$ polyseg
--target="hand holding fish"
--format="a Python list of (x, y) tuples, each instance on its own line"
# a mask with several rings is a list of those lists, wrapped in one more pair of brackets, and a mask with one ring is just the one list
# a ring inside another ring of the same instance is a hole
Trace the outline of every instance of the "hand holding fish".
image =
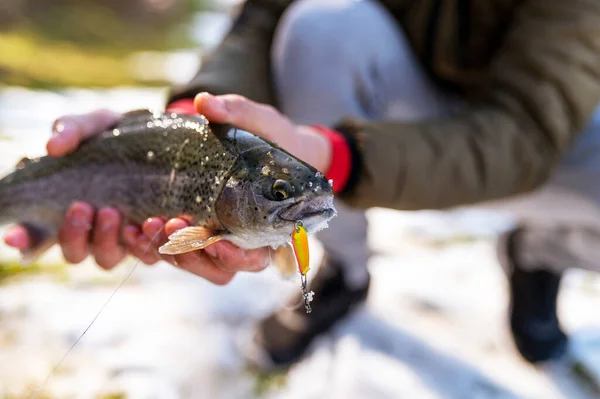
[(207, 117), (211, 122), (228, 123), (258, 135), (274, 142), (294, 155), (324, 173), (328, 168), (331, 161), (331, 150), (329, 141), (322, 135), (318, 133), (311, 127), (302, 125), (296, 125), (274, 108), (268, 105), (260, 104), (239, 95), (225, 95), (217, 96), (206, 93), (201, 93), (196, 96), (194, 103), (197, 112)]
[[(156, 217), (148, 218), (141, 227), (131, 224), (120, 231), (122, 216), (116, 209), (108, 207), (95, 208), (84, 202), (75, 202), (69, 209), (57, 235), (57, 239), (67, 260), (72, 263), (80, 263), (91, 253), (99, 265), (107, 269), (116, 266), (129, 252), (149, 265), (162, 259), (202, 277), (216, 284), (227, 284), (238, 271), (259, 271), (266, 267), (270, 258), (268, 248), (263, 248), (244, 250), (225, 240), (208, 245), (203, 249), (175, 255), (159, 254), (158, 248), (165, 244), (171, 234), (189, 226), (188, 222), (182, 218), (165, 219)], [(328, 142), (309, 128), (295, 125), (271, 107), (255, 103), (237, 95), (215, 96), (203, 93), (196, 97), (195, 104), (197, 110), (212, 122), (231, 124), (271, 140), (298, 157), (322, 170), (326, 169), (330, 160)], [(107, 129), (120, 119), (121, 115), (102, 110), (83, 115), (71, 115), (60, 118), (54, 126), (54, 133), (47, 145), (48, 154), (53, 157), (62, 157), (76, 150), (82, 141)], [(23, 225), (12, 227), (4, 238), (7, 244), (26, 251), (32, 244), (31, 236)]]

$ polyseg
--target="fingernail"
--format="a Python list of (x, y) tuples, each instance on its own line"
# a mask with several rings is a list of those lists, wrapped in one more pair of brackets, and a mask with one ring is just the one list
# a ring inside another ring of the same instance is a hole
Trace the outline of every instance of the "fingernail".
[(76, 126), (72, 123), (62, 120), (58, 119), (60, 120), (55, 121), (52, 128), (52, 136), (55, 137), (64, 133), (69, 134), (72, 132), (76, 131)]
[(138, 231), (138, 229), (136, 226), (128, 225), (124, 228), (124, 234), (128, 236), (132, 236), (132, 237), (136, 235)]
[(67, 218), (68, 221), (72, 226), (80, 228), (85, 228), (86, 230), (90, 230), (92, 226), (89, 222), (90, 216), (86, 209), (76, 208), (69, 211)]
[(115, 223), (112, 221), (101, 220), (100, 223), (100, 231), (105, 232), (112, 230), (115, 226)]
[(113, 210), (105, 208), (106, 209), (101, 209), (98, 213), (99, 228), (101, 232), (106, 232), (113, 229), (117, 225), (114, 217)]
[(213, 245), (209, 245), (204, 249), (207, 254), (213, 258), (217, 259), (218, 257), (218, 252), (215, 246)]

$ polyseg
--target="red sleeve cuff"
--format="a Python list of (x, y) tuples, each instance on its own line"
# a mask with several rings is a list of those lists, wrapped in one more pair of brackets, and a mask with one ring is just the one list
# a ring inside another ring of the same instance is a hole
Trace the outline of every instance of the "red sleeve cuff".
[(175, 101), (167, 106), (166, 111), (176, 113), (182, 114), (193, 115), (198, 114), (194, 106), (194, 100), (186, 98), (187, 99), (182, 99)]
[(311, 126), (329, 140), (332, 150), (332, 156), (329, 169), (325, 174), (326, 178), (333, 181), (333, 191), (335, 195), (341, 192), (347, 184), (351, 174), (352, 162), (352, 157), (350, 148), (346, 140), (342, 134), (336, 131), (320, 125)]

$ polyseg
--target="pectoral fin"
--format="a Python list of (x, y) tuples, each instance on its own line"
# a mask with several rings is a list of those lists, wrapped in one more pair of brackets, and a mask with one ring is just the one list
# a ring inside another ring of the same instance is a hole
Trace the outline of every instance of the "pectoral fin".
[(159, 254), (175, 255), (190, 252), (204, 248), (225, 238), (225, 235), (217, 235), (212, 231), (203, 227), (193, 226), (181, 229), (168, 237), (168, 242), (159, 248)]
[(284, 278), (290, 278), (296, 274), (297, 269), (296, 258), (292, 247), (288, 242), (275, 250), (272, 250), (271, 255), (273, 264), (282, 276)]

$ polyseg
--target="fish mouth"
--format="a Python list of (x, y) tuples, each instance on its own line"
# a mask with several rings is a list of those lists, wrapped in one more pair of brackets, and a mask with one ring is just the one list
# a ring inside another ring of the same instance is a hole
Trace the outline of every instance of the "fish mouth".
[(319, 201), (312, 201), (307, 204), (303, 201), (294, 203), (286, 207), (278, 213), (278, 217), (282, 220), (293, 223), (300, 221), (309, 229), (311, 225), (316, 225), (330, 220), (338, 214), (334, 207), (332, 201), (324, 200)]
[(335, 209), (331, 208), (326, 208), (326, 209), (314, 211), (309, 211), (301, 214), (299, 220), (305, 219), (313, 217), (323, 216), (324, 218), (328, 219), (334, 216), (336, 213)]

